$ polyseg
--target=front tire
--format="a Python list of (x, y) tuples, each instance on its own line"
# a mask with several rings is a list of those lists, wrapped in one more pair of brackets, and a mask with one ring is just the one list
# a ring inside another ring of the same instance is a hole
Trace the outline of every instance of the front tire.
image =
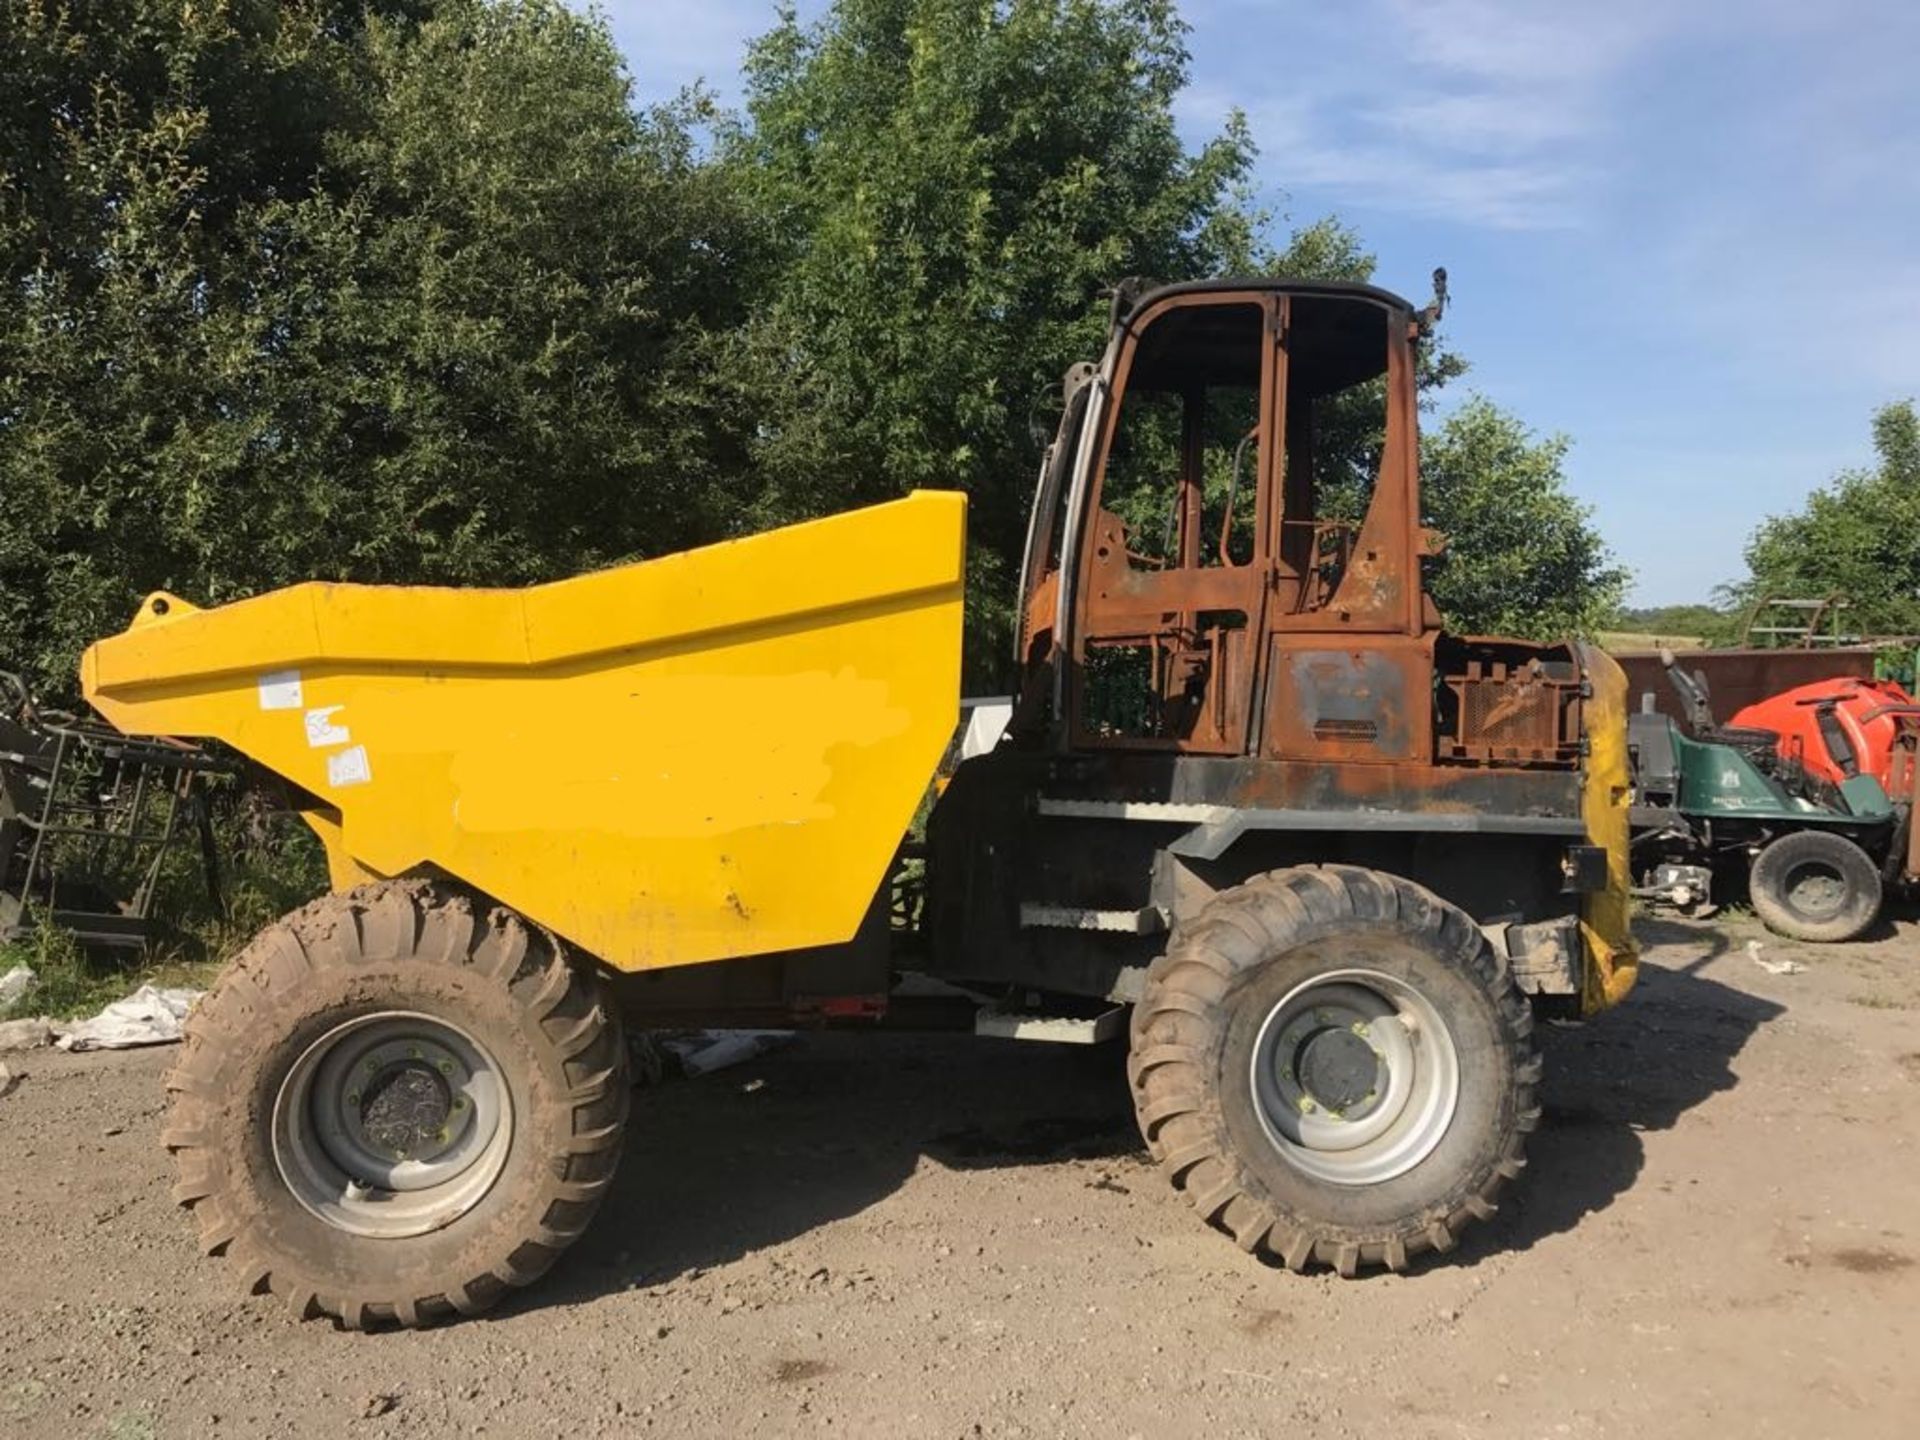
[(1749, 876), (1749, 893), (1756, 913), (1769, 928), (1790, 938), (1821, 944), (1854, 940), (1874, 923), (1881, 910), (1883, 892), (1880, 872), (1867, 854), (1846, 837), (1824, 831), (1808, 830), (1788, 833), (1770, 842), (1754, 861)]
[(297, 1318), (332, 1316), (351, 1329), (388, 1322), (411, 1326), (478, 1312), (543, 1274), (587, 1225), (614, 1176), (629, 1102), (621, 1030), (590, 973), (570, 963), (558, 942), (502, 907), (407, 880), (323, 898), (264, 930), (230, 965), (189, 1018), (182, 1055), (167, 1081), (171, 1104), (164, 1139), (178, 1166), (174, 1198), (194, 1214), (205, 1250), (236, 1262), (251, 1290), (281, 1295)]
[(1134, 1019), (1129, 1070), (1142, 1135), (1166, 1174), (1208, 1221), (1246, 1249), (1299, 1270), (1320, 1262), (1349, 1277), (1368, 1267), (1403, 1268), (1422, 1251), (1451, 1251), (1463, 1226), (1495, 1213), (1495, 1195), (1524, 1168), (1524, 1142), (1539, 1120), (1531, 1011), (1476, 926), (1466, 915), (1408, 880), (1355, 867), (1328, 866), (1276, 871), (1219, 894), (1150, 969)]

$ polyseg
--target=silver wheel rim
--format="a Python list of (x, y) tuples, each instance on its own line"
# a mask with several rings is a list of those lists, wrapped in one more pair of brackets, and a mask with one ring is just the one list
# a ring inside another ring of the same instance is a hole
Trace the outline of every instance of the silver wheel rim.
[(418, 1012), (386, 1011), (346, 1020), (314, 1041), (291, 1067), (277, 1092), (273, 1117), (273, 1156), (282, 1179), (302, 1207), (335, 1229), (378, 1238), (402, 1238), (441, 1229), (469, 1211), (489, 1190), (505, 1166), (513, 1131), (512, 1102), (498, 1065), (484, 1046), (460, 1028)]
[(1289, 1164), (1317, 1181), (1354, 1186), (1377, 1184), (1407, 1172), (1431, 1154), (1448, 1131), (1458, 1105), (1461, 1067), (1454, 1039), (1433, 1003), (1399, 978), (1368, 969), (1346, 969), (1321, 974), (1289, 991), (1269, 1012), (1254, 1043), (1250, 1075), (1257, 1116), (1269, 1140)]

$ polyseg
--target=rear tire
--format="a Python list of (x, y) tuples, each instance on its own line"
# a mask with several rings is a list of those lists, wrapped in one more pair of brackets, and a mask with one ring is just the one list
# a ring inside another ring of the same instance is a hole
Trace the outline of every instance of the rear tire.
[(1141, 1132), (1168, 1177), (1209, 1223), (1247, 1250), (1301, 1271), (1317, 1261), (1348, 1277), (1372, 1266), (1400, 1270), (1423, 1251), (1450, 1251), (1467, 1223), (1494, 1215), (1498, 1190), (1522, 1172), (1525, 1140), (1539, 1120), (1531, 1011), (1478, 929), (1464, 913), (1404, 879), (1354, 867), (1328, 866), (1274, 871), (1218, 895), (1151, 967), (1134, 1018), (1129, 1070)]
[(1880, 913), (1883, 893), (1880, 872), (1866, 852), (1847, 838), (1830, 832), (1810, 830), (1787, 833), (1768, 844), (1754, 861), (1749, 874), (1749, 892), (1755, 911), (1769, 928), (1790, 938), (1821, 944), (1854, 940), (1874, 923)]
[(263, 931), (229, 966), (188, 1020), (183, 1053), (167, 1080), (170, 1104), (164, 1139), (178, 1166), (174, 1198), (194, 1214), (205, 1250), (235, 1262), (252, 1292), (280, 1295), (298, 1319), (329, 1315), (353, 1329), (384, 1323), (414, 1326), (481, 1311), (542, 1275), (585, 1228), (614, 1176), (629, 1102), (621, 1032), (591, 973), (570, 964), (559, 942), (504, 908), (416, 881), (372, 885), (317, 901)]

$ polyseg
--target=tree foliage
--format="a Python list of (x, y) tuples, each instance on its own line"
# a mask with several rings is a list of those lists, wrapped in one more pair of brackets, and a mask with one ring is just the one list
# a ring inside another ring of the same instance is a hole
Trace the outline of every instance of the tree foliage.
[(0, 9), (5, 116), (0, 141), (0, 652), (63, 690), (81, 645), (122, 625), (142, 591), (163, 586), (214, 603), (307, 576), (504, 583), (552, 575), (721, 533), (738, 458), (712, 406), (705, 335), (737, 321), (737, 225), (719, 172), (699, 162), (689, 136), (690, 104), (635, 113), (607, 31), (552, 0), (227, 0), (46, 0)]
[[(1173, 280), (1240, 270), (1367, 279), (1373, 262), (1350, 230), (1326, 220), (1273, 245), (1270, 221), (1248, 198), (1254, 143), (1238, 115), (1197, 149), (1182, 141), (1173, 115), (1188, 73), (1184, 26), (1170, 0), (841, 0), (811, 26), (786, 13), (749, 53), (745, 114), (723, 117), (699, 94), (637, 105), (605, 24), (550, 0), (18, 0), (0, 7), (0, 658), (65, 691), (80, 647), (123, 624), (142, 592), (161, 587), (213, 604), (302, 578), (504, 584), (556, 576), (938, 485), (972, 496), (971, 676), (997, 681), (1032, 470), (1064, 367), (1098, 352), (1111, 285), (1136, 273)], [(1461, 498), (1448, 603), (1512, 629), (1548, 630), (1611, 594), (1583, 513), (1553, 509), (1559, 470), (1519, 433), (1448, 425), (1438, 437), (1435, 514)], [(1537, 487), (1505, 502), (1559, 514), (1567, 553), (1548, 585), (1528, 583), (1539, 537), (1500, 514), (1499, 486)], [(1359, 423), (1336, 441), (1362, 474), (1377, 437)], [(1429, 388), (1462, 368), (1441, 352), (1425, 361)]]
[(1658, 639), (1696, 640), (1715, 646), (1732, 644), (1737, 640), (1740, 627), (1738, 615), (1717, 606), (1703, 603), (1684, 603), (1671, 605), (1623, 608), (1611, 623), (1623, 631)]
[(778, 249), (741, 344), (737, 377), (762, 419), (754, 450), (766, 515), (814, 514), (923, 487), (963, 488), (971, 497), (973, 670), (991, 669), (1010, 606), (1008, 562), (1017, 550), (1036, 452), (1031, 423), (1068, 365), (1099, 350), (1108, 288), (1129, 274), (1181, 279), (1259, 264), (1258, 218), (1240, 201), (1254, 149), (1238, 116), (1213, 141), (1190, 153), (1177, 134), (1172, 107), (1186, 80), (1185, 29), (1168, 0), (841, 0), (817, 25), (801, 25), (789, 11), (749, 55), (747, 122), (734, 136), (730, 159)]
[(1422, 443), (1423, 501), (1427, 522), (1447, 535), (1447, 550), (1431, 563), (1429, 584), (1450, 627), (1458, 632), (1549, 639), (1590, 634), (1608, 622), (1622, 601), (1629, 574), (1614, 562), (1592, 526), (1590, 512), (1566, 491), (1562, 467), (1569, 442), (1563, 437), (1535, 438), (1523, 423), (1477, 395), (1449, 414)]
[(1755, 531), (1745, 549), (1749, 578), (1728, 589), (1727, 599), (1748, 608), (1764, 596), (1816, 599), (1838, 594), (1848, 599), (1847, 628), (1869, 635), (1920, 635), (1920, 409), (1910, 400), (1884, 406), (1873, 418), (1872, 432), (1876, 461), (1872, 466), (1844, 472), (1811, 494), (1802, 510), (1766, 519)]

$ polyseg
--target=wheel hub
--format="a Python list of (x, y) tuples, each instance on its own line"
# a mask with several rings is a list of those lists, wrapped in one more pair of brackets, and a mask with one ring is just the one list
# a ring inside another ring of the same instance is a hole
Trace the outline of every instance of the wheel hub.
[(410, 1160), (444, 1145), (448, 1139), (447, 1122), (452, 1113), (452, 1097), (445, 1081), (434, 1069), (418, 1061), (407, 1061), (381, 1071), (359, 1096), (359, 1120), (361, 1131), (374, 1146)]
[(1824, 916), (1839, 910), (1846, 897), (1846, 882), (1836, 871), (1822, 864), (1808, 863), (1797, 867), (1789, 876), (1786, 889), (1788, 902), (1795, 909), (1808, 916)]
[(1379, 1092), (1380, 1058), (1362, 1036), (1349, 1029), (1327, 1027), (1314, 1032), (1299, 1050), (1295, 1071), (1304, 1093), (1322, 1109), (1344, 1114)]
[(1329, 971), (1294, 988), (1269, 1010), (1252, 1047), (1251, 1078), (1256, 1115), (1269, 1140), (1287, 1161), (1306, 1174), (1331, 1184), (1374, 1185), (1408, 1171), (1431, 1154), (1448, 1132), (1460, 1094), (1460, 1063), (1454, 1041), (1434, 1003), (1406, 980), (1370, 968)]
[(494, 1058), (467, 1032), (430, 1016), (409, 1012), (384, 1012), (345, 1021), (316, 1040), (294, 1064), (281, 1085), (274, 1112), (274, 1158), (290, 1192), (308, 1211), (334, 1227), (363, 1235), (395, 1237), (424, 1233), (450, 1223), (478, 1203), (504, 1169), (514, 1125), (509, 1094)]

